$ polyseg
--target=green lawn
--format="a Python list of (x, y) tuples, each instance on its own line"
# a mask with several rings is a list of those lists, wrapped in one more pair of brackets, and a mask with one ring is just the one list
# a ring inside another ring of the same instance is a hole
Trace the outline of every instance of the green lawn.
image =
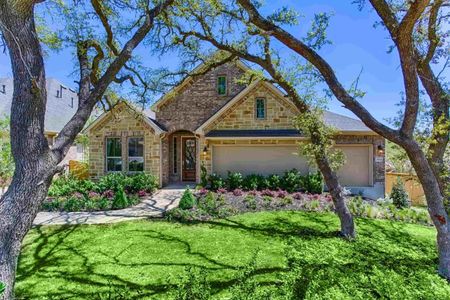
[(437, 258), (434, 245), (435, 231), (430, 227), (378, 220), (357, 219), (359, 234), (357, 242), (346, 242), (335, 236), (338, 223), (336, 215), (298, 212), (266, 212), (244, 214), (225, 220), (189, 225), (159, 221), (140, 221), (106, 225), (60, 226), (35, 228), (27, 235), (19, 264), (16, 293), (19, 298), (32, 299), (105, 299), (109, 293), (125, 293), (125, 299), (170, 299), (181, 274), (190, 266), (206, 268), (215, 298), (226, 298), (239, 272), (239, 268), (248, 264), (258, 249), (256, 270), (251, 274), (268, 290), (288, 276), (286, 254), (287, 244), (296, 249), (296, 263), (300, 266), (296, 273), (299, 295), (308, 299), (366, 299), (383, 297), (387, 299), (450, 299), (450, 286), (435, 274)]

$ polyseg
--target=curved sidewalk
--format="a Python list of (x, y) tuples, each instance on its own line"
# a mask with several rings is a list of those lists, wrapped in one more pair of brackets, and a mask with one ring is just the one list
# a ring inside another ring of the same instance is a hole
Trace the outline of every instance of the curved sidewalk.
[(162, 217), (164, 212), (177, 206), (184, 190), (184, 188), (168, 188), (159, 190), (135, 206), (119, 210), (87, 212), (39, 212), (33, 222), (33, 226), (46, 225), (64, 225), (87, 224), (103, 224), (114, 223), (123, 221), (153, 217)]

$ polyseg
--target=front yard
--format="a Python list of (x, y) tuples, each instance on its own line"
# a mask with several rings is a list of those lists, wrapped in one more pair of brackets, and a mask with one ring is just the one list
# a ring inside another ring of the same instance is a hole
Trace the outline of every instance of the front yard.
[[(289, 290), (295, 294), (294, 299), (373, 299), (377, 298), (400, 299), (448, 299), (450, 286), (435, 273), (437, 258), (435, 247), (435, 231), (431, 227), (384, 220), (356, 219), (359, 235), (355, 242), (346, 242), (336, 236), (335, 231), (338, 227), (337, 217), (331, 213), (278, 211), (247, 213), (220, 220), (211, 220), (193, 224), (184, 224), (165, 221), (140, 221), (106, 225), (54, 226), (33, 228), (26, 238), (19, 264), (16, 291), (18, 299), (175, 299), (181, 281), (187, 282), (186, 272), (205, 274), (207, 283), (202, 283), (201, 276), (192, 282), (201, 282), (196, 286), (206, 292), (210, 286), (213, 298), (226, 299), (238, 295), (241, 290), (255, 285), (245, 281), (244, 277), (259, 282), (257, 290), (271, 293), (270, 299), (283, 299), (280, 290)], [(253, 257), (257, 257), (255, 263), (249, 265)]]

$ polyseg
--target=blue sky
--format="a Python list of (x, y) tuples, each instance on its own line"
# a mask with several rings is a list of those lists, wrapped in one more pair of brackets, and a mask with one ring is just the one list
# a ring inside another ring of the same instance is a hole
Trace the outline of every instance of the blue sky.
[[(323, 48), (320, 52), (330, 63), (337, 72), (338, 78), (348, 88), (363, 68), (360, 80), (359, 87), (367, 93), (361, 101), (375, 117), (381, 120), (393, 116), (398, 109), (395, 105), (400, 99), (400, 93), (403, 89), (398, 57), (395, 51), (389, 55), (387, 51), (392, 42), (387, 37), (387, 32), (381, 27), (374, 27), (374, 23), (379, 20), (375, 12), (368, 7), (361, 11), (349, 1), (323, 0), (286, 0), (282, 1), (268, 1), (264, 11), (269, 12), (284, 5), (293, 7), (303, 15), (298, 26), (289, 29), (294, 35), (299, 36), (303, 35), (309, 27), (311, 19), (316, 12), (334, 12), (327, 34), (332, 44)], [(75, 88), (73, 73), (74, 67), (71, 48), (57, 53), (48, 53), (45, 60), (47, 77), (55, 77), (70, 87)], [(146, 64), (159, 66), (163, 65), (174, 67), (180, 62), (173, 56), (161, 59), (152, 57), (146, 54), (145, 48), (141, 48), (136, 52), (144, 59)], [(0, 54), (0, 77), (11, 76), (11, 72), (8, 55)], [(342, 107), (338, 101), (335, 100), (328, 104), (329, 110), (349, 116), (353, 116), (351, 112)]]

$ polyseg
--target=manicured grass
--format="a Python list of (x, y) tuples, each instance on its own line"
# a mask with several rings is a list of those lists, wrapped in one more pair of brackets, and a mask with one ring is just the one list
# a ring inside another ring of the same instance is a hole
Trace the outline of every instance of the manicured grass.
[(435, 233), (433, 228), (417, 225), (381, 220), (357, 219), (359, 236), (356, 242), (347, 242), (335, 236), (338, 220), (334, 214), (286, 212), (249, 213), (222, 220), (190, 225), (160, 221), (140, 221), (106, 225), (54, 227), (42, 227), (33, 229), (26, 238), (19, 264), (16, 293), (19, 298), (34, 299), (105, 299), (109, 292), (126, 293), (125, 299), (170, 299), (177, 282), (188, 266), (203, 267), (208, 271), (208, 278), (216, 298), (226, 298), (229, 289), (234, 283), (240, 267), (247, 265), (259, 248), (256, 269), (252, 275), (268, 288), (281, 282), (288, 272), (286, 256), (287, 244), (296, 249), (296, 262), (300, 267), (300, 295), (307, 299), (368, 299), (372, 298), (399, 299), (450, 299), (450, 286), (435, 273), (437, 258), (434, 245)]

